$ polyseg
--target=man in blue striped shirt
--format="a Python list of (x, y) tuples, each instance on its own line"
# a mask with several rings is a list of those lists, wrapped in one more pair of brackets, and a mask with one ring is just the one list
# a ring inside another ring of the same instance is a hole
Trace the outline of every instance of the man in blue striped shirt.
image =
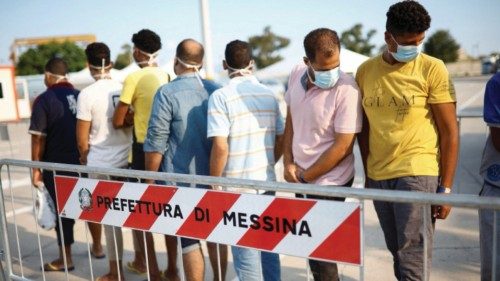
[[(276, 181), (274, 167), (275, 161), (281, 156), (284, 127), (284, 119), (279, 109), (279, 103), (274, 93), (265, 86), (258, 82), (252, 74), (253, 63), (251, 46), (246, 42), (236, 40), (229, 43), (226, 47), (223, 68), (227, 70), (231, 79), (228, 85), (214, 92), (209, 99), (208, 108), (208, 137), (212, 138), (213, 142), (210, 161), (210, 175), (227, 177), (267, 181)], [(280, 280), (280, 267), (279, 256), (276, 254), (238, 247), (232, 247), (232, 251), (236, 273), (240, 281), (259, 280), (264, 276), (264, 280)], [(258, 190), (229, 188), (227, 190), (251, 193), (264, 193)]]

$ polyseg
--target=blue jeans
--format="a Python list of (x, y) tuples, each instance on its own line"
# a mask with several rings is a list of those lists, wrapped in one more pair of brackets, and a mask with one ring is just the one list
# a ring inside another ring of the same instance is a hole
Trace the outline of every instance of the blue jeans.
[[(279, 255), (274, 253), (263, 252), (256, 250), (233, 246), (231, 247), (234, 263), (235, 271), (240, 281), (258, 281), (262, 280), (267, 281), (280, 281), (280, 264)], [(263, 275), (261, 272), (262, 269)]]

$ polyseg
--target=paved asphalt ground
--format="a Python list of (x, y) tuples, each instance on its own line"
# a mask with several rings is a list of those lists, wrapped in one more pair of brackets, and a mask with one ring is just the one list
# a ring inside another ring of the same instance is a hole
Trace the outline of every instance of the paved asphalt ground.
[[(32, 213), (32, 189), (30, 188), (29, 171), (25, 169), (10, 167), (10, 180), (5, 166), (1, 172), (1, 177), (6, 206), (9, 240), (16, 274), (21, 275), (20, 257), (21, 255), (24, 275), (27, 279), (42, 280), (40, 268), (40, 253), (38, 246), (37, 231), (39, 231), (44, 261), (51, 261), (58, 254), (54, 231), (37, 230)], [(437, 222), (433, 255), (431, 280), (479, 280), (479, 239), (477, 210), (454, 208), (447, 220)], [(478, 170), (487, 130), (481, 118), (466, 118), (462, 120), (460, 160), (455, 182), (454, 192), (475, 195), (479, 193), (482, 183)], [(392, 268), (392, 258), (386, 249), (382, 233), (371, 202), (367, 201), (365, 207), (365, 246), (364, 250), (365, 266), (365, 280), (394, 280)], [(455, 79), (459, 112), (468, 113), (480, 113), (482, 109), (484, 86), (489, 77)], [(30, 159), (30, 138), (27, 132), (27, 121), (8, 125), (9, 142), (4, 131), (1, 136), (0, 145), (0, 158)], [(70, 273), (69, 280), (91, 280), (89, 263), (87, 257), (87, 243), (84, 222), (77, 222), (75, 226), (76, 243), (73, 248), (74, 261), (76, 270)], [(282, 280), (306, 280), (306, 260), (294, 257), (281, 256), (282, 272)], [(340, 264), (341, 280), (359, 280), (359, 268)], [(156, 248), (161, 268), (166, 269), (166, 256), (163, 238), (156, 234)], [(133, 251), (130, 230), (124, 230), (125, 248), (124, 261), (130, 261), (133, 257)], [(107, 272), (108, 261), (104, 260), (92, 260), (94, 276), (99, 276)], [(355, 186), (362, 186), (363, 176), (358, 153), (356, 148), (356, 172)], [(64, 273), (48, 273), (45, 280), (64, 280)], [(235, 276), (231, 256), (228, 267), (227, 280), (234, 280)], [(126, 271), (126, 280), (141, 280), (145, 278)], [(212, 280), (212, 273), (206, 256), (206, 280)], [(17, 231), (20, 238), (19, 248), (15, 239)], [(16, 221), (18, 228), (13, 227)]]

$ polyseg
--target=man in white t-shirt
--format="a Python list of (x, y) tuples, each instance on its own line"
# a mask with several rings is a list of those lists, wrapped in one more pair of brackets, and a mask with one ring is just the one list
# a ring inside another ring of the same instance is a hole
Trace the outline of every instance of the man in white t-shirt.
[[(128, 156), (132, 141), (132, 134), (131, 127), (120, 129), (114, 129), (112, 121), (115, 106), (119, 100), (122, 84), (112, 79), (109, 72), (112, 67), (109, 48), (103, 43), (92, 43), (85, 49), (90, 72), (96, 82), (82, 90), (79, 96), (77, 104), (77, 140), (81, 164), (95, 167), (126, 168), (128, 163)], [(97, 279), (101, 281), (120, 280), (118, 271), (123, 281), (123, 276), (121, 263), (123, 251), (122, 229), (109, 226), (105, 226), (106, 243), (108, 251), (110, 270), (107, 274)], [(116, 252), (114, 237), (116, 237), (116, 243), (118, 250)], [(119, 262), (120, 272), (117, 268), (117, 258)], [(100, 174), (94, 178), (103, 178)], [(134, 116), (128, 116), (130, 120)]]

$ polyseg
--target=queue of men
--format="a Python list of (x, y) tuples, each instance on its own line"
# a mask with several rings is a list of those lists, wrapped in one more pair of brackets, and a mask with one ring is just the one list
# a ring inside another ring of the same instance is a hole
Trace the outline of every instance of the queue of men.
[[(103, 43), (91, 43), (86, 50), (89, 69), (96, 82), (79, 92), (67, 81), (67, 64), (60, 58), (51, 59), (45, 67), (45, 82), (48, 88), (34, 103), (30, 127), (33, 160), (83, 165), (269, 181), (276, 181), (274, 165), (283, 154), (285, 180), (292, 183), (307, 183), (331, 186), (351, 186), (355, 177), (353, 147), (357, 137), (360, 146), (366, 178), (366, 188), (434, 193), (450, 193), (457, 162), (458, 142), (454, 92), (444, 62), (420, 52), (431, 19), (425, 8), (416, 1), (404, 1), (392, 5), (387, 12), (385, 39), (387, 47), (383, 53), (363, 63), (354, 78), (340, 70), (340, 45), (337, 33), (329, 28), (314, 29), (304, 37), (304, 62), (291, 70), (286, 95), (287, 115), (283, 117), (277, 96), (253, 76), (252, 49), (247, 42), (235, 40), (226, 44), (223, 65), (231, 81), (223, 87), (200, 76), (204, 54), (203, 45), (191, 38), (178, 43), (174, 63), (175, 80), (170, 81), (169, 75), (157, 67), (156, 58), (162, 46), (160, 36), (146, 28), (133, 35), (133, 58), (141, 69), (129, 75), (122, 85), (109, 75), (112, 65), (109, 48)], [(424, 254), (424, 237), (432, 244), (435, 219), (445, 219), (450, 211), (449, 206), (433, 206), (429, 211), (408, 203), (374, 202), (387, 247), (394, 259), (394, 274), (397, 280), (426, 280), (424, 266), (430, 269), (432, 246)], [(110, 271), (96, 280), (104, 281), (124, 279), (123, 269), (145, 276), (147, 266), (151, 280), (180, 280), (179, 274), (185, 274), (187, 280), (204, 280), (205, 266), (200, 240), (180, 238), (181, 253), (177, 252), (177, 238), (165, 236), (168, 265), (165, 271), (159, 270), (152, 234), (134, 230), (134, 260), (123, 264), (123, 241), (120, 228), (104, 226)], [(277, 254), (232, 246), (231, 251), (238, 280), (281, 280), (280, 261)], [(44, 265), (44, 271), (63, 271), (66, 255), (68, 270), (74, 269), (71, 251), (74, 221), (62, 218), (62, 233), (56, 228), (60, 252), (60, 257)], [(228, 246), (206, 243), (214, 280), (226, 280)], [(309, 264), (315, 280), (340, 280), (336, 264), (310, 260)], [(499, 158), (485, 157), (485, 193), (497, 195), (497, 171)], [(498, 109), (492, 106), (485, 117), (491, 129), (490, 150), (499, 150), (497, 137)], [(33, 169), (34, 185), (43, 182), (56, 203), (52, 172)], [(93, 239), (92, 253), (96, 259), (105, 257), (100, 240), (101, 225), (91, 224), (90, 228)], [(482, 228), (489, 229), (481, 240), (485, 243), (492, 240), (490, 213), (482, 213)], [(491, 252), (482, 249), (484, 266), (483, 281), (491, 274)], [(498, 76), (488, 88), (492, 101), (498, 92)], [(273, 195), (265, 191), (228, 188), (229, 191)], [(178, 273), (177, 254), (182, 255), (184, 273)], [(344, 201), (340, 198), (305, 195), (313, 199)], [(421, 212), (428, 212), (431, 217), (424, 226)], [(181, 183), (167, 183), (189, 188)], [(212, 188), (198, 184), (195, 188)], [(425, 254), (429, 265), (423, 265)], [(491, 242), (483, 247), (491, 250)], [(99, 174), (88, 177), (103, 178)]]

